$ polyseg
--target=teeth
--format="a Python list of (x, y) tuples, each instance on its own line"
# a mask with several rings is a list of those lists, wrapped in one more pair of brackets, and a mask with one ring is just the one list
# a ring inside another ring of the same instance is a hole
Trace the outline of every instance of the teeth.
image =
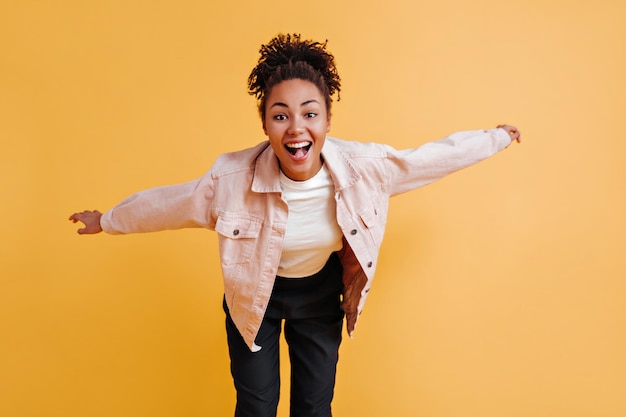
[(287, 148), (296, 149), (303, 148), (310, 145), (312, 143), (308, 141), (304, 141), (304, 142), (293, 143), (289, 143), (285, 145)]

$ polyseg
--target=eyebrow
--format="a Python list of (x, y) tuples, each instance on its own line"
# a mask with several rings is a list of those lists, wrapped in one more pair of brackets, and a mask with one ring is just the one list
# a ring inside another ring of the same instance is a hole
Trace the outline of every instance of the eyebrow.
[[(277, 103), (273, 103), (270, 107), (271, 108), (275, 107), (275, 106), (288, 108), (289, 107), (286, 103), (280, 102), (275, 102)], [(311, 99), (306, 101), (305, 101), (300, 105), (301, 107), (312, 103), (316, 103), (319, 104), (319, 101), (315, 99)]]

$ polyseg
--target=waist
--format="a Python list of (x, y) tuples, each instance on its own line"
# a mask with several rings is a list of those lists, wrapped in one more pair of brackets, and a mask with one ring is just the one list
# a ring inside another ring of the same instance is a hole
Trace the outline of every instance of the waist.
[(300, 289), (309, 287), (313, 287), (324, 281), (329, 276), (334, 276), (333, 272), (339, 271), (339, 277), (341, 277), (341, 263), (336, 252), (333, 252), (328, 259), (326, 263), (321, 270), (314, 274), (309, 276), (298, 278), (276, 276), (276, 279), (274, 284), (274, 288), (279, 290)]

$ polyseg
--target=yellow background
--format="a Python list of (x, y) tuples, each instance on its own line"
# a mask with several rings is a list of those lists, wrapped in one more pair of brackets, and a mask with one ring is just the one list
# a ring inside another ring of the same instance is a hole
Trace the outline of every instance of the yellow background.
[[(250, 146), (264, 139), (253, 99), (246, 93), (246, 81), (260, 45), (279, 32), (301, 32), (306, 38), (328, 39), (343, 80), (342, 100), (334, 105), (333, 137), (387, 143), (399, 148), (413, 147), (456, 131), (509, 123), (519, 126), (525, 141), (482, 163), (425, 188), (393, 199), (377, 279), (355, 337), (342, 344), (334, 409), (337, 416), (520, 417), (626, 416), (626, 221), (626, 127), (626, 4), (622, 1), (498, 1), (494, 0), (257, 2), (253, 1), (1, 1), (0, 6), (0, 165), (0, 415), (10, 417), (161, 417), (228, 416), (234, 405), (221, 308), (221, 281), (215, 235), (202, 229), (129, 236), (78, 236), (66, 217), (82, 209), (107, 209), (133, 191), (201, 176), (220, 153)], [(285, 366), (280, 416), (287, 417), (288, 370)]]

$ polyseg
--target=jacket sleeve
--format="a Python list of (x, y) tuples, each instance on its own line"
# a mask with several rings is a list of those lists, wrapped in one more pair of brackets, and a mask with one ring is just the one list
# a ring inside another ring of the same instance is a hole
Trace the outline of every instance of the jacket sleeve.
[(512, 142), (509, 134), (503, 129), (467, 131), (455, 133), (443, 139), (425, 144), (418, 148), (407, 150), (396, 150), (388, 147), (386, 158), (388, 172), (390, 176), (390, 195), (396, 195), (431, 183), (444, 177), (449, 174), (474, 164), (495, 154), (508, 146)]
[(121, 234), (147, 232), (187, 228), (211, 228), (213, 223), (210, 218), (211, 204), (213, 193), (213, 181), (210, 172), (196, 180), (181, 184), (159, 187), (141, 191), (130, 196), (108, 211), (101, 217), (101, 226), (104, 231), (110, 234)]

